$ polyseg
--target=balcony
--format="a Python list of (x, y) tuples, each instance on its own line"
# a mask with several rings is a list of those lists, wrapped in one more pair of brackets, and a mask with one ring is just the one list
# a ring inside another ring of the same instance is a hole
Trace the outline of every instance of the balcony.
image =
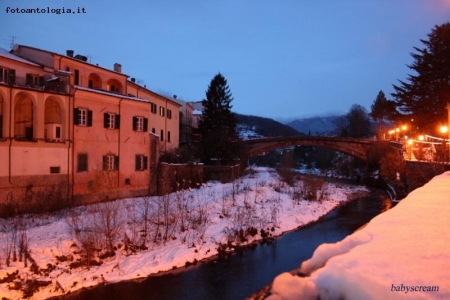
[[(10, 83), (15, 86), (17, 86), (39, 90), (60, 93), (69, 93), (68, 79), (56, 76), (47, 76), (35, 77), (31, 76), (23, 77), (16, 76), (10, 79)], [(2, 81), (4, 83), (8, 82)]]

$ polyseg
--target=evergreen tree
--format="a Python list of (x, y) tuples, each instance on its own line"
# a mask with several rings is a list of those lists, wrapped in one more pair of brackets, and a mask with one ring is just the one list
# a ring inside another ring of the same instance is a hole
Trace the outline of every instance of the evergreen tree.
[(232, 163), (234, 159), (239, 158), (239, 151), (238, 135), (236, 130), (237, 120), (235, 116), (231, 111), (232, 106), (231, 102), (233, 98), (224, 76), (218, 73), (211, 81), (206, 92), (206, 99), (202, 100), (203, 110), (203, 115), (199, 122), (199, 131), (202, 136), (200, 154), (204, 163), (210, 164), (214, 158), (221, 164), (228, 164)]
[(439, 26), (436, 26), (428, 36), (428, 40), (419, 40), (423, 43), (424, 48), (413, 47), (416, 52), (411, 54), (415, 62), (407, 66), (417, 74), (409, 75), (406, 81), (399, 81), (400, 85), (393, 85), (395, 92), (392, 94), (399, 110), (409, 118), (413, 118), (422, 131), (435, 131), (438, 124), (446, 119), (446, 106), (450, 101), (450, 22)]
[(384, 120), (394, 120), (396, 113), (395, 105), (395, 101), (387, 100), (385, 95), (383, 91), (380, 91), (376, 98), (371, 106), (371, 110), (370, 114), (369, 114), (372, 118), (377, 124), (377, 131), (379, 135), (383, 129), (382, 124)]

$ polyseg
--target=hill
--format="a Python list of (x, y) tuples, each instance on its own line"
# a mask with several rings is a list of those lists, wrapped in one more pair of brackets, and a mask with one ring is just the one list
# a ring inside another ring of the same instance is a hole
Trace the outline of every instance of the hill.
[(269, 118), (260, 117), (248, 115), (243, 115), (235, 113), (238, 121), (238, 130), (242, 139), (246, 139), (262, 137), (283, 136), (291, 136), (302, 135), (300, 132), (290, 126), (281, 123)]
[(342, 116), (336, 115), (332, 116), (325, 116), (321, 117), (319, 116), (306, 118), (302, 118), (291, 120), (285, 124), (289, 126), (302, 133), (306, 134), (317, 135), (315, 134), (324, 135), (336, 135), (336, 126), (334, 123), (335, 120)]

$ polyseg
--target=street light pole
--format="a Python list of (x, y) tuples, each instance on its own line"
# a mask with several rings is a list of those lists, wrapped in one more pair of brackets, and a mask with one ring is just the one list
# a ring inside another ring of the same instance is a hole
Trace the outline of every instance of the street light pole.
[(443, 144), (442, 142), (443, 150), (443, 158), (444, 162), (447, 162), (448, 160), (447, 143), (447, 139), (448, 127), (446, 126), (441, 126), (440, 129), (441, 134), (442, 132), (443, 138)]

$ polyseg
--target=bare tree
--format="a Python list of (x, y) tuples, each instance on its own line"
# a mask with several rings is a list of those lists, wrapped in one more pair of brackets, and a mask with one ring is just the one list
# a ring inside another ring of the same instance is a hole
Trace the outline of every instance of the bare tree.
[(122, 215), (121, 202), (119, 201), (114, 201), (112, 202), (107, 202), (103, 203), (95, 204), (90, 208), (94, 210), (93, 217), (93, 224), (94, 230), (105, 238), (106, 247), (108, 255), (114, 255), (114, 245), (118, 238), (122, 235), (124, 226), (124, 219)]

